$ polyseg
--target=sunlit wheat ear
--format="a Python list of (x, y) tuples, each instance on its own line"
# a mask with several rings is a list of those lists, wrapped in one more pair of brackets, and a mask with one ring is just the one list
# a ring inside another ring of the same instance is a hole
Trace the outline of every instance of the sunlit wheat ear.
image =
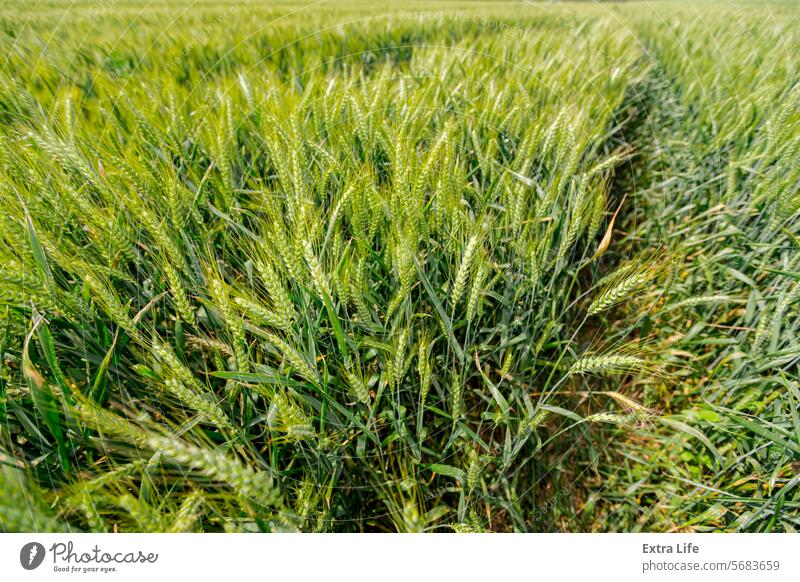
[(244, 326), (241, 318), (231, 304), (229, 287), (219, 278), (214, 275), (209, 275), (209, 290), (215, 305), (218, 309), (227, 330), (230, 335), (237, 367), (241, 371), (248, 372), (250, 365), (247, 349), (247, 341)]
[(172, 266), (168, 260), (164, 264), (164, 272), (166, 273), (172, 295), (178, 308), (180, 315), (185, 321), (191, 325), (195, 324), (195, 313), (186, 292), (185, 288), (178, 272)]
[(430, 358), (430, 341), (425, 333), (418, 341), (417, 356), (417, 370), (419, 379), (420, 405), (424, 406), (431, 384), (431, 376), (432, 372)]
[(321, 381), (317, 369), (311, 364), (306, 359), (303, 355), (286, 341), (274, 333), (267, 333), (268, 340), (274, 345), (278, 352), (292, 367), (297, 374), (317, 386), (321, 385)]
[(579, 179), (574, 179), (570, 181), (569, 188), (571, 195), (571, 207), (569, 213), (569, 217), (566, 223), (566, 232), (561, 238), (557, 252), (556, 263), (560, 262), (573, 247), (579, 234), (584, 230), (589, 212), (590, 208), (587, 204), (587, 196), (586, 187)]
[(608, 282), (595, 297), (588, 309), (589, 315), (594, 315), (607, 310), (627, 300), (647, 283), (652, 281), (662, 268), (665, 257), (664, 251), (658, 251), (652, 254), (635, 259), (618, 268), (617, 272), (611, 276)]
[(280, 279), (269, 261), (265, 260), (258, 260), (255, 265), (274, 307), (274, 313), (277, 318), (276, 324), (285, 331), (289, 330), (296, 315), (293, 303)]
[(152, 347), (153, 354), (157, 357), (156, 362), (160, 361), (162, 365), (165, 378), (174, 378), (191, 387), (198, 394), (204, 394), (208, 389), (199, 381), (188, 367), (182, 362), (178, 358), (171, 347), (165, 343), (161, 342), (155, 342)]
[(646, 360), (639, 356), (623, 354), (606, 353), (608, 354), (592, 355), (582, 357), (575, 362), (569, 370), (569, 374), (588, 375), (598, 375), (628, 373), (634, 373), (645, 370), (646, 364)]
[(406, 347), (405, 344), (405, 338), (399, 334), (392, 338), (392, 343), (387, 346), (387, 351), (385, 364), (386, 378), (390, 386), (397, 388), (402, 380), (404, 374), (405, 354)]
[(233, 299), (234, 303), (242, 309), (249, 318), (257, 322), (279, 329), (285, 330), (284, 326), (286, 322), (274, 312), (269, 310), (262, 304), (247, 298), (239, 296)]
[(84, 276), (84, 280), (93, 293), (97, 301), (107, 312), (112, 320), (129, 334), (133, 337), (137, 335), (136, 327), (133, 322), (130, 315), (130, 310), (124, 306), (117, 295), (107, 283), (103, 282), (93, 274), (87, 272)]
[(478, 246), (480, 238), (480, 233), (476, 232), (469, 240), (465, 246), (452, 288), (450, 297), (451, 305), (455, 306), (462, 296), (472, 269), (473, 262)]
[(625, 427), (636, 428), (636, 418), (632, 415), (622, 415), (614, 413), (603, 412), (590, 415), (585, 418), (586, 421), (590, 423), (604, 423)]
[(350, 285), (350, 295), (351, 299), (355, 304), (359, 321), (363, 324), (368, 325), (372, 320), (372, 312), (368, 301), (367, 288), (367, 283), (364, 262), (363, 260), (354, 265)]
[(195, 490), (186, 496), (175, 513), (174, 520), (169, 527), (168, 531), (171, 533), (181, 533), (194, 531), (197, 523), (203, 512), (204, 496), (199, 490)]
[(466, 481), (468, 493), (477, 489), (479, 482), (481, 471), (481, 465), (479, 457), (476, 451), (471, 450), (468, 457), (468, 461), (465, 472), (467, 477)]
[(344, 372), (348, 387), (351, 393), (357, 400), (359, 402), (365, 405), (368, 405), (370, 401), (369, 388), (360, 370), (352, 369), (345, 369)]
[[(610, 186), (610, 179), (596, 183), (591, 183), (592, 195), (587, 204), (587, 212), (588, 216), (587, 221), (587, 236), (589, 240), (593, 240), (599, 234), (601, 226), (606, 218), (606, 212), (608, 201), (608, 193)], [(604, 251), (610, 243), (610, 236), (614, 225), (610, 222), (608, 226), (609, 232), (608, 241), (605, 236), (601, 240), (595, 255)], [(616, 217), (612, 215), (611, 221), (614, 221)]]
[(165, 380), (164, 386), (167, 392), (174, 396), (184, 404), (214, 424), (219, 428), (225, 430), (231, 430), (233, 427), (227, 416), (215, 401), (207, 396), (201, 395), (186, 387), (179, 381), (173, 378)]
[(333, 297), (328, 277), (323, 271), (322, 267), (315, 253), (311, 244), (308, 240), (304, 240), (302, 243), (304, 257), (315, 289), (321, 298), (328, 300)]
[(702, 305), (711, 305), (733, 303), (742, 303), (744, 299), (726, 295), (703, 295), (705, 296), (690, 297), (677, 302), (668, 306), (669, 309), (676, 309), (694, 307)]
[(161, 532), (166, 529), (162, 521), (162, 515), (147, 504), (143, 499), (135, 497), (131, 494), (125, 493), (114, 498), (113, 502), (116, 506), (125, 511), (136, 524), (138, 529), (145, 532)]
[(616, 391), (604, 391), (603, 394), (613, 399), (624, 411), (642, 421), (646, 421), (652, 418), (656, 415), (655, 411), (641, 404), (632, 398)]
[(299, 250), (301, 245), (295, 243), (295, 241), (287, 236), (282, 226), (271, 231), (269, 235), (279, 255), (288, 279), (295, 281), (301, 284), (306, 281), (305, 271), (302, 254)]
[(490, 271), (490, 269), (486, 262), (478, 258), (479, 264), (474, 275), (467, 302), (466, 321), (471, 323), (480, 310), (481, 306), (481, 301), (485, 283)]
[(257, 471), (235, 459), (229, 457), (214, 449), (201, 448), (173, 438), (151, 435), (146, 438), (146, 444), (150, 449), (161, 452), (165, 458), (178, 464), (198, 470), (209, 476), (224, 482), (244, 498), (265, 506), (274, 506), (280, 504), (281, 496), (271, 477), (263, 471)]
[(80, 511), (83, 515), (89, 527), (89, 530), (93, 532), (106, 533), (107, 529), (106, 524), (104, 519), (98, 510), (98, 505), (97, 500), (99, 496), (85, 493), (73, 497), (71, 501)]
[(463, 411), (463, 387), (461, 378), (457, 374), (452, 373), (450, 384), (451, 415), (454, 422), (458, 420), (461, 416)]
[(520, 436), (529, 435), (538, 427), (544, 423), (552, 413), (546, 409), (537, 409), (533, 414), (526, 418), (522, 419), (518, 426), (518, 430), (517, 431)]
[(284, 440), (291, 441), (308, 439), (316, 436), (311, 420), (291, 395), (278, 389), (274, 394), (271, 400), (267, 418), (267, 423), (270, 428), (282, 434)]

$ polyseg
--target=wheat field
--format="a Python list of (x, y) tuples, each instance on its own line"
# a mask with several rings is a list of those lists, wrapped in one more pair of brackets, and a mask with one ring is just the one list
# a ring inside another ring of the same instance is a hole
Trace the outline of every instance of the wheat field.
[(794, 531), (800, 527), (800, 321), (800, 10), (789, 2), (406, 2), (207, 0), (2, 0), (0, 12), (0, 530), (125, 532), (306, 531), (323, 532)]

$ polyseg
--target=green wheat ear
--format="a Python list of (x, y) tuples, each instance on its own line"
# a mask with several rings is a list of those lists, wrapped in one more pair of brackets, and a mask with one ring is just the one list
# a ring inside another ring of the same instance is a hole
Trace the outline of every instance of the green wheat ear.
[(368, 405), (370, 401), (369, 389), (365, 380), (360, 370), (352, 369), (347, 369), (343, 372), (347, 381), (347, 384), (352, 394), (361, 404)]
[(588, 309), (589, 315), (594, 315), (607, 310), (628, 300), (635, 292), (643, 287), (646, 283), (651, 282), (664, 267), (666, 253), (662, 249), (653, 253), (646, 254), (625, 263), (612, 274), (606, 284), (595, 297)]
[[(658, 355), (657, 344), (652, 340), (647, 340), (622, 345), (614, 348), (588, 351), (575, 360), (568, 370), (568, 375), (593, 376), (600, 376), (620, 374), (632, 374), (643, 373), (650, 377), (668, 378), (670, 375), (663, 371), (660, 363), (663, 358)], [(603, 391), (602, 393), (610, 397), (627, 408), (640, 413), (645, 413), (646, 409), (631, 399), (624, 396), (618, 391)]]
[(244, 498), (265, 506), (279, 506), (281, 502), (281, 495), (270, 476), (262, 471), (255, 470), (235, 459), (227, 456), (215, 449), (203, 448), (188, 444), (177, 439), (151, 435), (146, 438), (146, 445), (154, 451), (161, 452), (166, 459), (181, 465), (193, 468), (228, 484), (233, 490)]
[(473, 265), (473, 260), (477, 251), (480, 238), (480, 233), (474, 233), (465, 246), (452, 288), (450, 300), (451, 305), (455, 306), (459, 301), (466, 287)]
[(644, 369), (646, 362), (643, 358), (637, 356), (621, 354), (605, 354), (594, 356), (585, 356), (577, 360), (572, 366), (569, 371), (570, 374), (593, 375), (599, 375), (613, 373), (623, 373), (636, 372)]
[(174, 514), (174, 520), (167, 530), (171, 533), (181, 533), (195, 531), (198, 520), (202, 517), (203, 511), (203, 506), (205, 502), (203, 494), (199, 491), (193, 491), (185, 497), (180, 506)]

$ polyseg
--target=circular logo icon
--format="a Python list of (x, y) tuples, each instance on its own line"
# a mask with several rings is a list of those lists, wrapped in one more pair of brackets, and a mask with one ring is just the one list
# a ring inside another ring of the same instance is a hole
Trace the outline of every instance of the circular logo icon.
[(23, 568), (27, 570), (33, 570), (40, 566), (45, 557), (45, 549), (43, 545), (37, 542), (30, 542), (23, 546), (20, 552), (20, 562)]

